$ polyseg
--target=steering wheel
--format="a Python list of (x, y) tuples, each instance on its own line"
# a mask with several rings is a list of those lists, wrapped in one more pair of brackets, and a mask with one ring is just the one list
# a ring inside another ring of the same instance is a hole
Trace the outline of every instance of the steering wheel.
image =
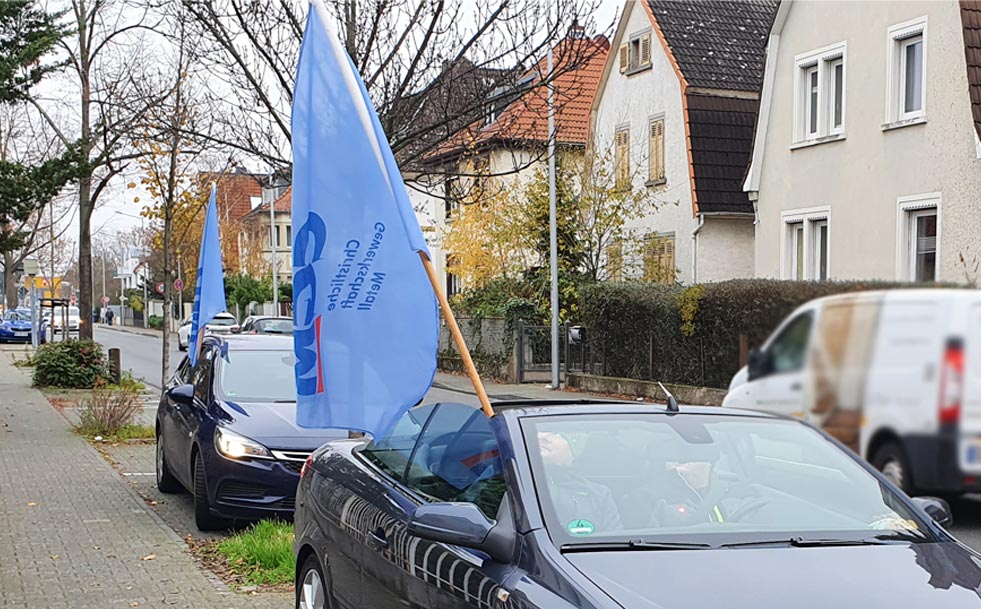
[(769, 504), (769, 499), (764, 497), (757, 497), (738, 508), (730, 514), (728, 515), (727, 520), (739, 522), (745, 517), (757, 511), (763, 507)]

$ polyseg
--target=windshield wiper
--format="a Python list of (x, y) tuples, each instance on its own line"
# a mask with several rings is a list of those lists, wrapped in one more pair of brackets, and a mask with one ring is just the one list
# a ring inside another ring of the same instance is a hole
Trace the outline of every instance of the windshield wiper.
[(720, 544), (719, 548), (747, 547), (781, 545), (788, 545), (798, 547), (854, 546), (875, 545), (890, 545), (889, 540), (896, 540), (900, 538), (881, 536), (875, 536), (867, 538), (807, 538), (799, 536), (794, 537), (765, 540), (726, 543)]
[(562, 552), (624, 551), (647, 550), (653, 551), (666, 550), (696, 550), (711, 549), (713, 545), (705, 543), (647, 541), (639, 539), (620, 542), (601, 542), (565, 544), (559, 548)]

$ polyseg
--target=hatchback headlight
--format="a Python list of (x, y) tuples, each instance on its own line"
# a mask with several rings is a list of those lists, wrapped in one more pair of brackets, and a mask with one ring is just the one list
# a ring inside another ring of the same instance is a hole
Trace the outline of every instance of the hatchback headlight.
[(226, 457), (234, 459), (239, 459), (248, 457), (253, 458), (263, 458), (270, 459), (275, 458), (265, 446), (253, 440), (220, 427), (216, 429), (215, 440), (215, 444), (219, 453)]

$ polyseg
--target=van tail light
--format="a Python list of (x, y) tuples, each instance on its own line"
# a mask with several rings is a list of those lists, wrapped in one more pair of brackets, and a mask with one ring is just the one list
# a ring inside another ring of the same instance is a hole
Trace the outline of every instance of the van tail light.
[(939, 420), (940, 424), (956, 424), (960, 418), (963, 394), (964, 376), (964, 348), (962, 339), (951, 338), (947, 342), (943, 359), (940, 383), (940, 397)]
[(302, 480), (312, 465), (313, 459), (313, 453), (311, 453), (306, 459), (300, 471), (300, 479)]

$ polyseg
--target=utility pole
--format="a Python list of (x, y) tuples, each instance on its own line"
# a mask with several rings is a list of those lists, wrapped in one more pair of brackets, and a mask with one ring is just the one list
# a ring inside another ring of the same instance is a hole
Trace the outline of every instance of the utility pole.
[(271, 254), (272, 282), (272, 292), (274, 308), (274, 315), (279, 316), (278, 301), (278, 259), (277, 250), (278, 228), (275, 223), (275, 198), (271, 197), (270, 204), (270, 232)]
[(551, 317), (551, 388), (557, 391), (560, 387), (559, 336), (559, 325), (558, 321), (559, 311), (557, 225), (555, 142), (556, 138), (553, 75), (553, 53), (550, 45), (547, 58), (548, 86), (548, 134), (549, 188), (549, 227), (550, 249)]

